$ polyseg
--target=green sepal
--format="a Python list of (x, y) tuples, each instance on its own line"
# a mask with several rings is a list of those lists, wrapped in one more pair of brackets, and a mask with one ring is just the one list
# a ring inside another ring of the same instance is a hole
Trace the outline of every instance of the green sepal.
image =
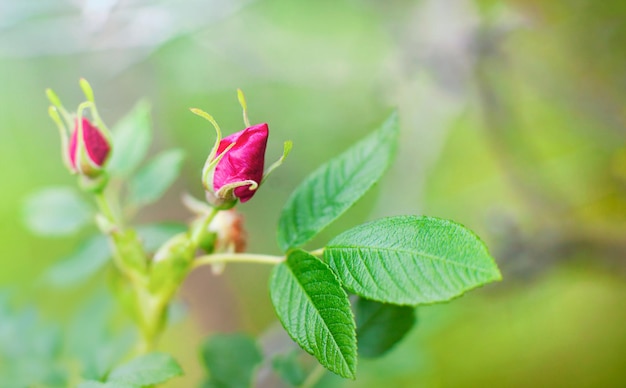
[(99, 175), (92, 177), (85, 175), (79, 175), (79, 185), (82, 190), (89, 193), (98, 194), (103, 192), (107, 185), (109, 180), (109, 175), (103, 170)]
[[(193, 231), (191, 235), (196, 235), (197, 237), (196, 241), (198, 248), (202, 249), (206, 254), (212, 254), (215, 250), (215, 246), (217, 239), (217, 233), (208, 231), (206, 226), (204, 217), (199, 217), (191, 223), (190, 230)], [(203, 228), (206, 230), (201, 230)]]

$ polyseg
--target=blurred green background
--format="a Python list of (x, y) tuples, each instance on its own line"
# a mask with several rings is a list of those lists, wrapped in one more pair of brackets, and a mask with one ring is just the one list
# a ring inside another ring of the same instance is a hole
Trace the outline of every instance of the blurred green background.
[[(302, 1), (192, 0), (169, 1), (115, 0), (0, 0), (0, 284), (17, 307), (33, 306), (41, 312), (36, 320), (65, 326), (76, 309), (105, 282), (102, 274), (76, 289), (53, 288), (41, 280), (49, 267), (74, 249), (81, 237), (58, 239), (36, 237), (21, 222), (21, 206), (28, 195), (44, 187), (76, 184), (61, 164), (59, 134), (48, 117), (44, 89), (51, 86), (69, 107), (81, 101), (78, 79), (85, 76), (92, 84), (104, 121), (115, 124), (142, 97), (151, 103), (155, 138), (151, 153), (175, 146), (188, 151), (183, 175), (160, 203), (142, 211), (139, 221), (188, 220), (189, 214), (179, 202), (182, 191), (201, 195), (199, 172), (212, 144), (213, 130), (187, 110), (195, 106), (212, 113), (227, 133), (241, 129), (241, 114), (235, 92), (238, 87), (246, 91), (251, 120), (270, 123), (269, 161), (279, 157), (283, 140), (294, 140), (293, 153), (250, 203), (239, 206), (246, 217), (250, 251), (277, 254), (274, 231), (279, 211), (292, 189), (312, 170), (375, 128), (394, 106), (400, 110), (401, 143), (396, 163), (374, 191), (310, 245), (316, 247), (338, 232), (369, 219), (398, 214), (425, 214), (453, 219), (474, 230), (486, 241), (503, 272), (504, 282), (484, 287), (448, 304), (418, 308), (419, 323), (406, 340), (381, 360), (360, 362), (357, 382), (323, 381), (348, 387), (408, 387), (507, 386), (609, 387), (626, 385), (626, 13), (624, 1), (452, 0), (333, 0)], [(267, 290), (268, 267), (231, 265), (220, 278), (201, 270), (192, 274), (181, 295), (188, 314), (170, 328), (160, 348), (177, 356), (188, 374), (170, 386), (195, 386), (204, 374), (196, 353), (199, 343), (209, 333), (240, 331), (261, 335), (276, 324)]]

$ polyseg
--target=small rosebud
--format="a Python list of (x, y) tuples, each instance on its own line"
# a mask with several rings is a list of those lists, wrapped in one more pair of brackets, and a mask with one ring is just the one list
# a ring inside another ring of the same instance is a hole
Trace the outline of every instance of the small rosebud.
[(238, 89), (238, 98), (243, 110), (243, 117), (246, 128), (222, 139), (219, 126), (212, 116), (200, 109), (192, 108), (192, 112), (208, 120), (214, 126), (217, 136), (216, 141), (206, 161), (202, 174), (202, 182), (206, 192), (207, 201), (214, 207), (223, 210), (233, 207), (239, 201), (246, 202), (252, 198), (258, 188), (275, 168), (281, 165), (291, 149), (291, 142), (285, 142), (283, 154), (281, 158), (264, 171), (264, 162), (269, 130), (267, 123), (250, 125), (247, 113), (247, 105), (242, 91)]
[[(63, 161), (70, 172), (80, 175), (82, 188), (94, 192), (103, 190), (108, 180), (103, 170), (111, 151), (111, 135), (99, 115), (96, 106), (92, 88), (85, 79), (80, 79), (80, 85), (88, 101), (79, 104), (75, 113), (70, 113), (65, 109), (56, 93), (50, 89), (46, 89), (46, 94), (51, 104), (48, 111), (50, 116), (57, 126), (61, 139)], [(90, 111), (90, 116), (95, 124), (85, 118), (85, 110)]]
[(75, 119), (75, 125), (71, 136), (68, 150), (70, 165), (73, 171), (91, 178), (98, 176), (102, 171), (104, 165), (110, 153), (111, 147), (107, 138), (98, 127), (91, 123), (88, 119), (83, 117), (81, 121)]
[(215, 159), (216, 163), (211, 178), (212, 186), (209, 182), (205, 184), (216, 198), (226, 202), (239, 200), (243, 202), (250, 200), (255, 193), (263, 178), (265, 153), (269, 132), (267, 124), (263, 123), (249, 127), (241, 131), (228, 136), (220, 141)]

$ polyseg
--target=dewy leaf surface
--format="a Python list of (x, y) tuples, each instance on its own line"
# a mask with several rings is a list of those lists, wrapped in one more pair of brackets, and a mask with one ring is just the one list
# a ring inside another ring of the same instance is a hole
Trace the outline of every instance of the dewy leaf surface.
[(346, 151), (314, 171), (292, 194), (282, 211), (279, 221), (278, 244), (285, 251), (303, 245), (345, 212), (363, 196), (382, 176), (391, 162), (396, 148), (398, 129), (398, 115), (394, 112), (384, 123), (381, 128)]
[(343, 377), (354, 379), (357, 359), (355, 325), (348, 298), (336, 277), (326, 264), (303, 250), (294, 250), (288, 256), (287, 261), (275, 267), (270, 282), (270, 294), (279, 319), (290, 336), (306, 351), (315, 356), (323, 366)]
[(359, 226), (343, 233), (332, 240), (324, 250), (324, 259), (339, 277), (344, 286), (351, 292), (369, 299), (387, 303), (406, 305), (414, 305), (447, 301), (481, 285), (501, 279), (500, 272), (485, 246), (477, 236), (462, 226), (451, 221), (429, 217), (402, 216), (382, 219)]

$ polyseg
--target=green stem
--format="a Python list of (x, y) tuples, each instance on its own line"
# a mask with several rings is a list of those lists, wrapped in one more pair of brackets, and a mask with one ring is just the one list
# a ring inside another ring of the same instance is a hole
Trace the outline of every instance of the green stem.
[[(142, 308), (141, 312), (143, 321), (141, 326), (142, 336), (142, 341), (140, 345), (139, 351), (143, 353), (147, 353), (155, 349), (157, 340), (160, 336), (164, 328), (164, 324), (166, 317), (166, 310), (175, 292), (174, 291), (154, 294), (148, 289), (137, 287), (136, 291), (139, 297), (139, 303)], [(199, 224), (195, 226), (191, 233), (189, 252), (194, 252), (211, 222), (218, 213), (219, 209), (212, 209)]]
[(321, 248), (308, 252), (312, 255), (317, 256), (322, 256), (325, 248)]
[[(127, 267), (119, 255), (124, 253), (122, 249), (118, 253), (113, 255), (113, 260), (116, 266), (119, 270), (128, 280), (134, 292), (140, 317), (138, 322), (141, 336), (140, 341), (136, 350), (138, 354), (145, 354), (154, 350), (156, 346), (156, 341), (162, 329), (160, 326), (167, 302), (154, 297), (147, 288), (147, 279), (136, 272)], [(102, 191), (95, 193), (96, 202), (101, 213), (113, 226), (122, 227), (117, 221), (110, 203)], [(112, 242), (117, 246), (115, 235), (118, 231), (108, 235)]]
[(107, 220), (114, 224), (116, 224), (116, 222), (115, 217), (111, 209), (110, 205), (103, 192), (100, 192), (95, 194), (96, 201), (101, 213), (107, 218)]
[(238, 253), (224, 253), (222, 254), (213, 254), (197, 257), (192, 267), (195, 268), (205, 265), (220, 263), (236, 262), (241, 263), (247, 263), (268, 264), (277, 265), (285, 260), (285, 256), (277, 256), (258, 254)]
[(320, 364), (317, 364), (315, 368), (312, 371), (307, 377), (300, 387), (303, 388), (313, 388), (319, 381), (324, 375), (326, 371), (324, 367)]
[(198, 246), (203, 235), (206, 231), (211, 222), (220, 210), (216, 208), (212, 208), (211, 212), (207, 215), (205, 219), (192, 231), (191, 241), (195, 248)]

